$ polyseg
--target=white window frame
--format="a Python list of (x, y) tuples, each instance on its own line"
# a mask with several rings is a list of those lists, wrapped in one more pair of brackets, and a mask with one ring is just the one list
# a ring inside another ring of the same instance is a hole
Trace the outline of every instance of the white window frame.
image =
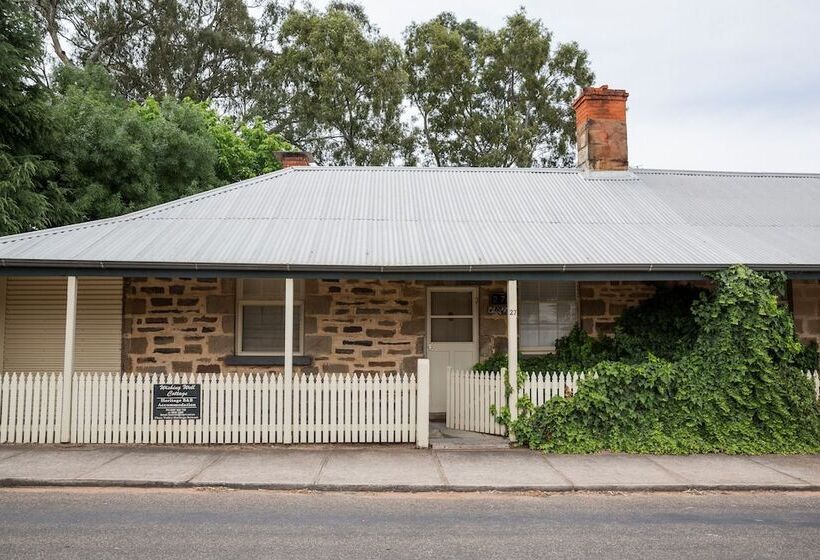
[[(285, 299), (243, 299), (243, 279), (239, 277), (237, 281), (236, 298), (236, 335), (235, 354), (241, 356), (284, 356), (284, 350), (280, 352), (247, 351), (243, 350), (243, 315), (245, 306), (278, 306), (285, 307)], [(302, 356), (304, 351), (304, 285), (301, 289), (302, 299), (294, 299), (294, 317), (299, 317), (299, 333), (293, 351), (293, 356)], [(298, 280), (294, 282), (302, 282)]]
[[(471, 286), (439, 286), (437, 287), (428, 287), (427, 294), (426, 340), (428, 349), (432, 348), (434, 344), (474, 344), (477, 353), (479, 346), (479, 307), (478, 288)], [(469, 342), (432, 342), (432, 319), (460, 319), (470, 318), (473, 322), (473, 340)], [(432, 315), (432, 292), (471, 292), (473, 315)]]
[[(524, 301), (521, 296), (522, 291), (521, 284), (525, 281), (519, 281), (518, 294), (518, 315), (517, 319), (518, 324), (519, 352), (525, 355), (539, 355), (555, 352), (555, 345), (550, 346), (524, 347), (521, 342), (521, 335), (522, 329), (521, 314), (522, 302)], [(576, 325), (580, 320), (580, 311), (579, 282), (574, 282), (575, 290), (576, 320)], [(537, 282), (543, 282), (538, 279)]]

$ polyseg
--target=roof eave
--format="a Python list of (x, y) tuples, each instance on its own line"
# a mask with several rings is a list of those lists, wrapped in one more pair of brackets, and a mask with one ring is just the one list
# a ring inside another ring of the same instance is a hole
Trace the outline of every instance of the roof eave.
[[(156, 262), (96, 261), (70, 261), (2, 259), (0, 263), (0, 276), (26, 275), (47, 276), (194, 276), (198, 277), (231, 276), (314, 277), (433, 279), (506, 279), (549, 278), (573, 280), (595, 279), (630, 280), (650, 279), (659, 280), (690, 279), (702, 278), (704, 273), (726, 269), (736, 263), (684, 264), (653, 263), (625, 264), (611, 263), (589, 264), (530, 264), (366, 266), (295, 264)], [(782, 271), (792, 278), (820, 279), (820, 265), (796, 264), (749, 264), (750, 268), (760, 271)]]

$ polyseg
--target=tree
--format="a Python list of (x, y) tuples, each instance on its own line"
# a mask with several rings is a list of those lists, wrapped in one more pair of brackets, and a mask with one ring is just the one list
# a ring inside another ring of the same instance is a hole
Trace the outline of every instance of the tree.
[(18, 0), (0, 0), (0, 219), (0, 234), (10, 234), (48, 226), (51, 208), (49, 199), (59, 200), (59, 193), (48, 180), (53, 168), (51, 162), (41, 156), (44, 146), (48, 144), (51, 125), (47, 117), (48, 93), (42, 82), (38, 69), (42, 56), (40, 36), (33, 17), (27, 4)]
[(574, 42), (553, 45), (552, 35), (539, 20), (529, 19), (523, 9), (508, 18), (501, 29), (494, 31), (481, 27), (471, 20), (458, 21), (452, 13), (443, 13), (428, 22), (412, 25), (405, 31), (405, 47), (409, 77), (408, 94), (411, 102), (420, 112), (420, 133), (426, 158), (439, 165), (502, 166), (563, 166), (573, 164), (574, 120), (571, 104), (578, 87), (591, 85), (594, 78), (589, 66), (587, 53)]
[(400, 46), (380, 33), (369, 21), (361, 7), (354, 4), (331, 3), (323, 13), (311, 7), (298, 9), (274, 3), (268, 7), (268, 13), (277, 29), (270, 44), (263, 71), (257, 110), (263, 119), (299, 146), (312, 152), (320, 163), (329, 164), (384, 165), (412, 152), (412, 142), (401, 120), (405, 87), (407, 80)]
[(68, 66), (61, 68), (56, 79), (57, 93), (53, 109), (57, 135), (48, 156), (57, 163), (59, 171), (54, 179), (66, 194), (66, 203), (73, 212), (68, 221), (92, 220), (121, 214), (182, 197), (280, 168), (273, 153), (292, 148), (280, 136), (266, 133), (258, 121), (249, 125), (239, 124), (233, 119), (219, 116), (210, 104), (186, 99), (180, 102), (168, 96), (160, 101), (150, 97), (142, 103), (128, 101), (116, 93), (112, 78), (100, 67), (79, 68)]
[[(55, 49), (64, 63), (74, 62), (79, 65), (101, 64), (113, 75), (118, 91), (130, 99), (143, 100), (151, 96), (160, 98), (168, 94), (178, 99), (213, 100), (232, 110), (242, 112), (247, 88), (258, 59), (256, 45), (256, 25), (243, 0), (32, 0), (43, 18)], [(73, 60), (63, 53), (59, 42), (61, 21), (72, 31), (70, 37), (74, 47)]]

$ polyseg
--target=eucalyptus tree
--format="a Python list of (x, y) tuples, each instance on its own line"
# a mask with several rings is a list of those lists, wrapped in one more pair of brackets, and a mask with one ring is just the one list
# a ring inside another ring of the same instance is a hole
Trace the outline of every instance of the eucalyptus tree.
[(401, 47), (371, 24), (362, 8), (355, 4), (331, 3), (323, 12), (309, 5), (301, 8), (274, 2), (267, 8), (271, 31), (257, 95), (257, 110), (264, 120), (295, 144), (312, 152), (321, 164), (381, 165), (412, 157), (412, 140), (401, 118), (407, 80)]
[(574, 118), (571, 103), (579, 87), (591, 85), (594, 78), (586, 52), (576, 42), (556, 43), (551, 33), (540, 20), (530, 19), (522, 9), (507, 18), (504, 26), (496, 31), (480, 26), (470, 19), (459, 21), (452, 13), (443, 13), (428, 22), (410, 25), (405, 33), (406, 68), (409, 76), (408, 97), (419, 113), (419, 133), (423, 141), (422, 149), (425, 159), (437, 165), (506, 166), (560, 166), (573, 164)]
[[(243, 0), (31, 0), (39, 12), (56, 54), (64, 64), (101, 65), (114, 77), (117, 90), (130, 99), (143, 100), (150, 96), (161, 97), (167, 95), (181, 99), (187, 97), (197, 100), (212, 99), (229, 109), (241, 112), (258, 58), (257, 24)], [(62, 37), (68, 37), (70, 45), (63, 44)]]
[(54, 208), (51, 204), (60, 200), (60, 193), (49, 180), (54, 170), (54, 164), (42, 155), (45, 147), (50, 143), (52, 127), (48, 114), (49, 93), (44, 84), (41, 71), (42, 55), (40, 32), (29, 5), (21, 0), (0, 0), (0, 234), (15, 233), (49, 225)]

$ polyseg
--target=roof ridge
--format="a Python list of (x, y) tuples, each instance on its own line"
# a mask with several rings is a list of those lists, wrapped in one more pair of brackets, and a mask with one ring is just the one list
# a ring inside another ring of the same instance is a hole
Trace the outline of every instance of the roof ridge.
[(295, 168), (286, 168), (211, 189), (185, 197), (117, 216), (38, 230), (0, 237), (0, 244), (5, 244), (58, 234), (125, 222), (148, 216), (200, 200), (213, 197), (255, 184), (263, 180), (285, 175)]
[(301, 172), (309, 172), (318, 171), (322, 172), (337, 171), (357, 171), (361, 172), (370, 171), (405, 172), (443, 172), (470, 173), (474, 172), (483, 173), (554, 173), (577, 174), (585, 172), (574, 167), (560, 168), (534, 167), (486, 167), (466, 166), (462, 167), (450, 166), (354, 166), (299, 166), (288, 168)]
[(778, 178), (805, 178), (820, 179), (820, 173), (784, 172), (766, 172), (734, 171), (704, 170), (655, 169), (643, 168), (629, 168), (633, 173), (638, 174), (667, 175), (694, 176), (710, 176), (743, 177)]

